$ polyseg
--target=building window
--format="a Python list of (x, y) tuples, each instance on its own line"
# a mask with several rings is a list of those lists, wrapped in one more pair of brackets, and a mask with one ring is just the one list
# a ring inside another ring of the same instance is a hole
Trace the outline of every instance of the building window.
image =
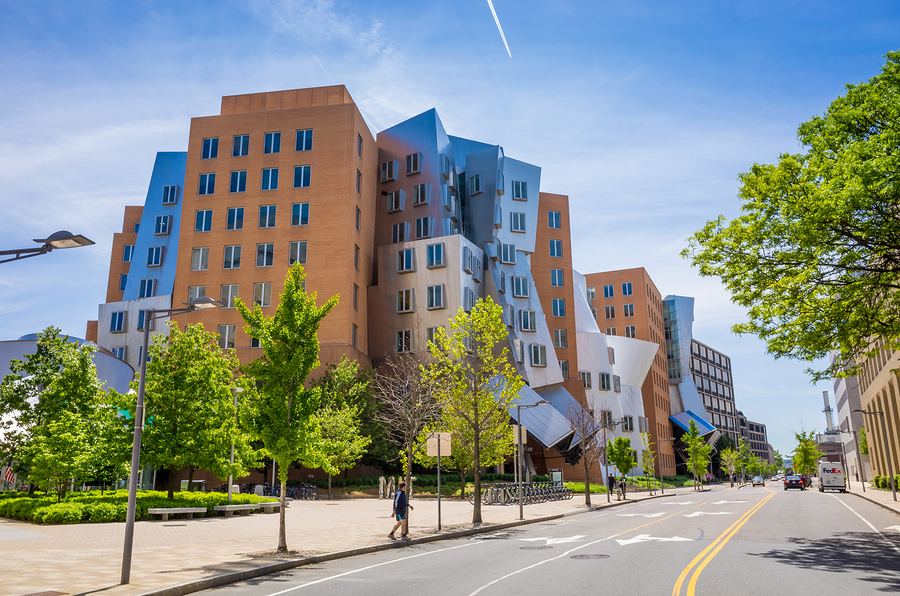
[(178, 193), (178, 185), (169, 185), (163, 187), (162, 204), (166, 205), (175, 204), (177, 203)]
[(419, 173), (421, 172), (420, 166), (421, 168), (422, 153), (414, 153), (406, 156), (406, 174), (409, 175)]
[(195, 218), (195, 232), (207, 232), (211, 231), (212, 215), (212, 210), (197, 210)]
[(148, 252), (147, 267), (156, 267), (161, 266), (162, 262), (162, 256), (163, 246), (153, 246), (148, 248)]
[(628, 318), (633, 317), (634, 317), (634, 305), (632, 304), (624, 304), (623, 307), (624, 317)]
[(139, 310), (138, 312), (137, 331), (144, 331), (145, 324), (149, 323), (151, 332), (154, 328), (153, 321), (149, 319), (148, 315), (148, 311), (144, 310)]
[(565, 308), (565, 299), (555, 298), (552, 301), (552, 312), (554, 317), (566, 317)]
[(505, 294), (506, 290), (506, 277), (505, 272), (499, 270), (499, 276), (497, 280), (497, 289), (500, 294)]
[(426, 249), (427, 259), (427, 267), (432, 268), (445, 267), (444, 254), (444, 247), (443, 243), (435, 244), (427, 245)]
[(527, 201), (527, 183), (523, 181), (513, 181), (513, 199)]
[(569, 379), (569, 364), (568, 360), (558, 360), (563, 379)]
[(217, 158), (218, 146), (218, 137), (214, 138), (207, 138), (203, 139), (202, 150), (201, 155), (201, 159), (212, 159)]
[(429, 215), (424, 217), (416, 219), (416, 238), (419, 239), (423, 238), (427, 238), (431, 236), (431, 219)]
[(402, 211), (404, 206), (405, 192), (401, 190), (397, 190), (389, 193), (387, 193), (387, 209), (388, 213), (399, 211)]
[(595, 287), (588, 287), (586, 291), (587, 298), (590, 302), (596, 299), (596, 291)]
[(610, 364), (614, 364), (616, 363), (615, 356), (615, 349), (611, 347), (608, 347), (608, 355)]
[(224, 305), (223, 308), (235, 308), (235, 300), (238, 296), (238, 284), (226, 284), (221, 286), (220, 302)]
[(260, 206), (259, 212), (258, 228), (268, 228), (275, 227), (276, 207), (275, 205), (269, 205), (267, 206)]
[(232, 193), (246, 192), (246, 186), (247, 174), (246, 169), (242, 171), (232, 171), (230, 175), (230, 183), (229, 192)]
[(634, 421), (632, 416), (624, 416), (622, 420), (623, 421), (622, 428), (624, 432), (634, 432)]
[(309, 151), (312, 149), (313, 133), (313, 129), (308, 129), (304, 130), (297, 130), (296, 134), (295, 151)]
[(610, 284), (608, 285), (604, 285), (604, 298), (609, 298), (614, 297), (614, 291), (613, 286), (614, 285)]
[(556, 240), (553, 239), (549, 240), (550, 248), (550, 257), (562, 257), (562, 244), (561, 240)]
[(133, 233), (137, 234), (139, 231), (140, 227), (140, 223), (138, 222), (133, 225)]
[(305, 188), (310, 186), (311, 172), (311, 165), (305, 165), (303, 166), (294, 166), (294, 173), (293, 188)]
[(408, 222), (401, 222), (392, 226), (392, 243), (400, 243), (408, 241)]
[(155, 279), (149, 278), (151, 279), (142, 279), (140, 282), (139, 294), (139, 298), (153, 297), (155, 294)]
[(481, 174), (473, 174), (469, 179), (469, 193), (471, 197), (482, 192)]
[(233, 138), (233, 151), (232, 156), (235, 157), (248, 155), (249, 147), (249, 135), (235, 135)]
[(632, 338), (636, 338), (636, 327), (633, 325), (629, 326), (625, 326), (625, 337)]
[(413, 248), (401, 250), (398, 253), (398, 272), (410, 272), (414, 270), (413, 265), (414, 265), (413, 258)]
[(396, 180), (397, 175), (398, 163), (396, 160), (391, 160), (381, 164), (381, 181), (383, 182)]
[(298, 262), (302, 265), (306, 265), (307, 261), (307, 241), (296, 241), (290, 242), (289, 263), (291, 265)]
[(513, 296), (518, 297), (527, 298), (529, 295), (529, 285), (527, 277), (513, 276)]
[(223, 269), (235, 269), (240, 267), (241, 255), (241, 245), (224, 246), (224, 258)]
[(546, 346), (535, 344), (531, 346), (531, 365), (537, 367), (546, 367), (547, 365)]
[(585, 389), (591, 389), (592, 387), (591, 372), (587, 371), (580, 371), (579, 375), (583, 383)]
[(436, 332), (439, 327), (427, 327), (426, 330), (426, 342), (433, 344), (435, 343)]
[(516, 249), (514, 244), (501, 244), (501, 263), (506, 264), (516, 264)]
[(561, 229), (561, 215), (559, 211), (548, 211), (549, 228), (557, 229)]
[(430, 195), (430, 184), (426, 183), (422, 183), (413, 187), (413, 205), (415, 206), (427, 204), (429, 203)]
[(155, 235), (168, 235), (170, 230), (171, 216), (167, 215), (163, 215), (161, 216), (157, 216), (155, 222)]
[(363, 141), (361, 135), (358, 135), (357, 146), (357, 152), (358, 156), (362, 157), (362, 151)]
[(229, 208), (227, 214), (226, 230), (241, 230), (243, 227), (244, 208)]
[(132, 262), (132, 256), (134, 251), (135, 245), (124, 245), (123, 250), (123, 262)]
[(525, 213), (517, 212), (513, 212), (511, 215), (511, 231), (515, 232), (526, 233), (526, 222)]
[(617, 328), (615, 327), (607, 327), (606, 330), (606, 335), (613, 336), (617, 336)]
[(360, 229), (361, 214), (361, 210), (357, 207), (356, 206), (355, 219), (355, 227), (358, 232)]
[(281, 133), (279, 132), (272, 133), (266, 133), (264, 140), (264, 154), (276, 153), (280, 153)]
[(271, 294), (272, 286), (271, 282), (254, 283), (254, 305), (262, 307), (269, 307), (271, 304)]
[(633, 294), (632, 283), (630, 282), (626, 282), (628, 283), (622, 283), (622, 295), (624, 296), (628, 296)]
[(121, 274), (120, 276), (120, 280), (119, 291), (123, 291), (126, 287), (127, 283), (127, 274)]
[(271, 190), (277, 190), (278, 186), (278, 168), (269, 168), (262, 170), (261, 191)]
[(192, 253), (191, 270), (194, 271), (208, 270), (208, 265), (209, 247), (204, 247), (202, 248), (193, 248)]
[(443, 289), (443, 285), (439, 285), (427, 286), (427, 309), (440, 309), (445, 308), (443, 297), (444, 294)]
[(616, 317), (615, 311), (615, 307), (616, 306), (612, 305), (610, 306), (606, 306), (605, 309), (605, 318), (608, 319), (615, 319)]
[(188, 302), (192, 301), (202, 297), (206, 297), (206, 286), (190, 286), (189, 289)]
[(397, 353), (408, 353), (412, 352), (412, 332), (408, 329), (402, 330), (396, 332), (396, 347)]
[(359, 270), (359, 265), (360, 249), (358, 245), (355, 245), (354, 252), (354, 267), (358, 272)]
[(223, 349), (234, 349), (234, 343), (236, 327), (235, 325), (218, 325), (218, 333), (219, 337), (218, 342), (219, 347)]
[(523, 331), (536, 331), (536, 311), (532, 310), (520, 310), (520, 329)]
[(304, 226), (309, 224), (309, 203), (294, 203), (292, 207), (291, 226)]
[(356, 189), (357, 193), (361, 193), (361, 177), (362, 177), (361, 173), (358, 169), (356, 172)]
[(474, 291), (470, 288), (464, 288), (464, 302), (463, 307), (465, 311), (469, 312), (474, 308), (475, 302), (475, 298)]
[(111, 349), (113, 356), (121, 360), (125, 361), (126, 347), (114, 347)]
[(609, 373), (599, 373), (600, 383), (600, 389), (604, 391), (609, 391), (611, 388), (611, 381)]
[(551, 286), (558, 287), (564, 287), (564, 280), (563, 269), (551, 269)]
[(597, 309), (596, 307), (592, 307), (591, 310), (592, 316), (595, 321), (597, 320)]
[(257, 244), (257, 250), (256, 267), (269, 267), (273, 265), (274, 255), (274, 243), (263, 243), (261, 244)]
[(554, 329), (553, 332), (554, 348), (567, 348), (567, 329)]
[(358, 326), (355, 324), (352, 325), (351, 336), (351, 346), (355, 348), (356, 346), (357, 348)]
[(352, 302), (354, 310), (358, 310), (358, 302), (359, 286), (354, 283), (352, 293)]
[(206, 174), (200, 174), (200, 178), (198, 191), (198, 195), (209, 195), (214, 194), (215, 186), (215, 173), (208, 173)]
[(125, 311), (119, 311), (111, 313), (110, 328), (110, 333), (119, 333), (125, 331)]
[(614, 374), (613, 379), (613, 387), (614, 391), (618, 393), (621, 392), (621, 384), (620, 377)]

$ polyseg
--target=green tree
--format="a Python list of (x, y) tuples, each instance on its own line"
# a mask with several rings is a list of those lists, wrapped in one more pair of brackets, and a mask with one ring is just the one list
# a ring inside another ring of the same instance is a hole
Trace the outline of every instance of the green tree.
[(793, 466), (800, 474), (812, 475), (817, 468), (817, 464), (821, 453), (818, 449), (814, 437), (814, 431), (805, 432), (801, 431), (794, 434), (797, 441), (797, 446), (793, 452)]
[[(592, 412), (578, 404), (574, 404), (568, 409), (567, 416), (569, 426), (581, 440), (581, 462), (585, 479), (585, 505), (591, 507), (591, 496), (590, 487), (591, 483), (590, 472), (594, 465), (599, 462), (603, 451), (603, 447), (601, 435), (603, 428)], [(605, 480), (601, 478), (601, 484), (605, 484)]]
[(65, 496), (70, 479), (82, 479), (90, 472), (91, 440), (84, 420), (71, 412), (63, 411), (48, 423), (35, 430), (31, 440), (23, 451), (29, 463), (28, 480), (44, 491), (53, 491), (57, 493), (58, 502)]
[(631, 439), (626, 437), (618, 437), (608, 443), (607, 452), (607, 458), (622, 474), (626, 474), (636, 465), (636, 452), (631, 446)]
[(869, 450), (867, 440), (867, 434), (865, 426), (861, 426), (858, 434), (859, 450), (862, 455), (869, 455)]
[(744, 482), (745, 471), (748, 470), (750, 465), (754, 458), (752, 453), (749, 448), (749, 445), (741, 438), (738, 445), (739, 459), (739, 464), (741, 472), (741, 482)]
[(728, 475), (731, 487), (734, 487), (734, 475), (739, 465), (740, 453), (733, 448), (726, 448), (725, 450), (720, 452), (721, 470)]
[(778, 450), (774, 450), (774, 465), (776, 470), (782, 468), (784, 463), (783, 457)]
[(371, 439), (360, 433), (359, 410), (354, 406), (349, 404), (341, 406), (328, 404), (318, 410), (313, 417), (319, 436), (319, 452), (314, 459), (328, 475), (328, 498), (332, 499), (332, 477), (342, 471), (353, 467), (366, 451)]
[[(460, 308), (457, 315), (449, 321), (450, 334), (442, 327), (437, 328), (434, 343), (428, 344), (434, 361), (426, 370), (426, 377), (430, 380), (442, 409), (442, 425), (461, 437), (461, 447), (471, 452), (472, 464), (479, 464), (482, 460), (481, 452), (494, 441), (507, 445), (511, 454), (512, 444), (509, 412), (524, 382), (513, 366), (508, 349), (497, 350), (497, 346), (506, 340), (508, 335), (506, 326), (502, 321), (502, 307), (488, 298), (476, 302), (470, 313)], [(480, 465), (474, 465), (474, 498), (473, 523), (482, 523)]]
[(305, 274), (301, 265), (297, 263), (290, 268), (274, 316), (265, 316), (258, 304), (252, 311), (237, 298), (236, 305), (245, 323), (245, 332), (258, 341), (264, 356), (248, 364), (246, 371), (262, 386), (246, 400), (246, 419), (255, 437), (262, 441), (266, 454), (277, 463), (281, 491), (278, 552), (287, 552), (285, 525), (285, 499), (287, 476), (291, 464), (301, 460), (316, 467), (317, 453), (321, 453), (314, 416), (319, 406), (321, 388), (305, 386), (310, 372), (319, 366), (319, 342), (317, 336), (319, 325), (337, 303), (338, 296), (331, 297), (320, 307), (316, 306), (317, 294), (304, 292)]
[(757, 164), (739, 176), (742, 214), (729, 222), (721, 215), (693, 235), (683, 253), (703, 276), (720, 277), (735, 303), (747, 309), (748, 321), (734, 325), (734, 332), (755, 334), (765, 341), (771, 355), (809, 361), (837, 352), (831, 367), (811, 372), (816, 380), (857, 374), (860, 365), (885, 344), (888, 350), (900, 350), (900, 291), (900, 253), (897, 249), (900, 225), (896, 210), (900, 195), (900, 52), (890, 52), (880, 74), (864, 83), (846, 86), (847, 93), (833, 101), (825, 113), (799, 125), (798, 134), (804, 153), (780, 155), (777, 165)]
[(655, 480), (655, 466), (656, 458), (653, 449), (654, 444), (651, 440), (651, 436), (649, 432), (641, 432), (641, 441), (644, 448), (641, 455), (641, 467), (648, 481), (648, 487), (652, 487)]
[(688, 432), (681, 437), (686, 446), (685, 451), (688, 457), (687, 465), (688, 471), (693, 476), (695, 483), (695, 488), (699, 489), (699, 480), (706, 471), (709, 464), (712, 448), (706, 441), (700, 433), (699, 428), (693, 420), (691, 420), (688, 428)]

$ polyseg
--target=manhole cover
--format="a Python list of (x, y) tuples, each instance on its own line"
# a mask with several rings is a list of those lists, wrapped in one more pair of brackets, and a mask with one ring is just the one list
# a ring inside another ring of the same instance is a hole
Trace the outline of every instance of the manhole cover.
[(187, 524), (163, 524), (163, 527), (186, 527)]
[(609, 555), (603, 554), (582, 554), (580, 555), (575, 555), (570, 557), (570, 558), (578, 560), (601, 559), (609, 558)]
[(522, 550), (544, 550), (551, 549), (554, 547), (550, 546), (524, 546), (519, 548)]

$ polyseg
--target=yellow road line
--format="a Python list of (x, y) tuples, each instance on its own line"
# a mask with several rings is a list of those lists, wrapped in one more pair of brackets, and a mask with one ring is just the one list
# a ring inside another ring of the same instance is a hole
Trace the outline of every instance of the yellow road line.
[[(719, 550), (715, 548), (720, 545), (720, 541), (723, 546), (731, 536), (735, 532), (760, 508), (770, 499), (778, 494), (768, 489), (764, 489), (771, 493), (770, 495), (758, 503), (744, 514), (718, 537), (705, 549), (693, 559), (689, 565), (682, 571), (677, 580), (672, 592), (672, 596), (680, 596), (681, 588), (690, 571), (714, 549), (717, 550), (704, 562), (703, 566), (711, 560)], [(700, 572), (696, 572), (692, 578), (688, 591), (689, 596), (692, 594), (693, 587)]]

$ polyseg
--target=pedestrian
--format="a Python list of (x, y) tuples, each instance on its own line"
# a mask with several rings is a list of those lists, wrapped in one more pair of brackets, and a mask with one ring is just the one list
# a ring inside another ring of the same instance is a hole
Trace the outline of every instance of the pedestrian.
[(400, 482), (399, 487), (394, 496), (392, 517), (396, 517), (396, 522), (388, 537), (392, 540), (396, 540), (394, 532), (402, 525), (403, 527), (400, 539), (409, 540), (408, 533), (407, 508), (414, 510), (414, 507), (408, 503), (408, 499), (406, 493), (406, 482)]
[(626, 498), (626, 477), (624, 473), (619, 484), (620, 484), (620, 488), (623, 499)]
[(607, 479), (608, 488), (610, 495), (615, 489), (616, 481), (614, 475), (610, 473), (609, 475), (608, 473), (608, 481)]

